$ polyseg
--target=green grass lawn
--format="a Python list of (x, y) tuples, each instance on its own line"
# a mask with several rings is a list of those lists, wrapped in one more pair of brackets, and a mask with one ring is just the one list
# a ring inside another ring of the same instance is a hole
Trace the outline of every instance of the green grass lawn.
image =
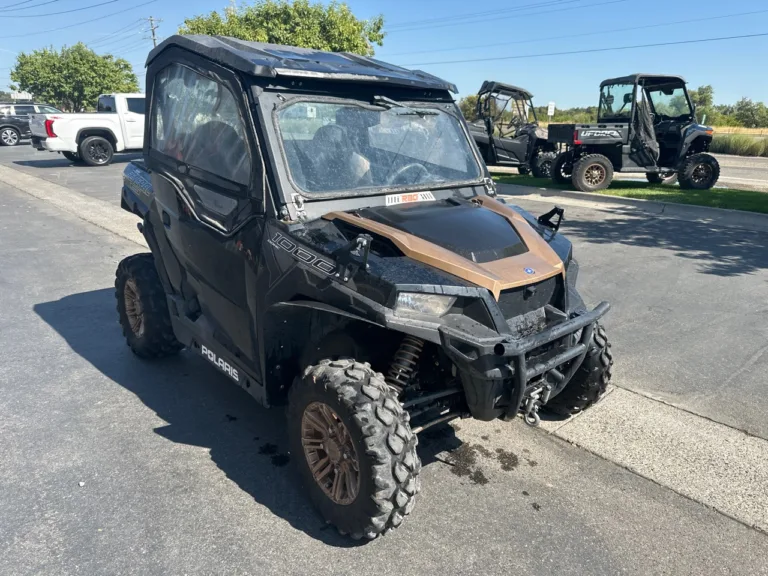
[[(608, 189), (603, 190), (593, 193), (604, 195), (704, 206), (710, 207), (768, 213), (768, 192), (743, 190), (728, 188), (716, 188), (708, 190), (684, 190), (676, 185), (656, 185), (642, 182), (614, 180)], [(499, 183), (542, 188), (568, 190), (573, 191), (573, 187), (569, 185), (559, 185), (549, 180), (511, 174), (492, 174), (493, 179)]]

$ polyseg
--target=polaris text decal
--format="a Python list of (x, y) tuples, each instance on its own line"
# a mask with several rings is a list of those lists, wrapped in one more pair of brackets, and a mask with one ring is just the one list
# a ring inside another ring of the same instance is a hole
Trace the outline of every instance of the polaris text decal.
[(268, 240), (270, 244), (275, 247), (290, 253), (293, 258), (327, 275), (333, 274), (336, 268), (334, 264), (321, 258), (299, 246), (294, 242), (277, 231), (272, 239)]
[(237, 369), (236, 369), (223, 359), (218, 357), (216, 354), (205, 346), (201, 344), (201, 354), (226, 374), (232, 378), (235, 382), (239, 382), (239, 375)]
[(420, 192), (386, 195), (386, 206), (399, 205), (398, 204), (430, 201), (435, 201), (434, 195), (430, 191)]
[(620, 133), (615, 130), (584, 130), (579, 133), (579, 138), (596, 137), (603, 137), (620, 138)]

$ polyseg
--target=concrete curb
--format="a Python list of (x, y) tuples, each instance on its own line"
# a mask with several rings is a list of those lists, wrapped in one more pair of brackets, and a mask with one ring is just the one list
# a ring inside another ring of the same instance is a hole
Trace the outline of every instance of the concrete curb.
[(0, 165), (0, 181), (34, 197), (46, 201), (75, 216), (143, 247), (147, 246), (144, 238), (137, 228), (138, 218), (114, 205), (37, 177)]
[(498, 183), (497, 188), (499, 194), (511, 197), (522, 197), (529, 200), (546, 202), (611, 211), (638, 212), (689, 221), (703, 222), (717, 226), (741, 228), (761, 232), (768, 232), (768, 214), (673, 203), (664, 203), (655, 201), (586, 193)]

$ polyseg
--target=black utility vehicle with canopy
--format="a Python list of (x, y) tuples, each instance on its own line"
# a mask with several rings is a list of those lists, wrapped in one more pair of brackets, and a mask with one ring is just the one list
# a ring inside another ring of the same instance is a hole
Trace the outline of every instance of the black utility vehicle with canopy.
[(477, 103), (476, 108), (477, 120), (469, 124), (471, 133), (486, 163), (490, 165), (517, 167), (521, 174), (531, 173), (537, 178), (549, 178), (551, 168), (556, 155), (556, 146), (547, 141), (547, 130), (539, 126), (532, 100), (533, 94), (519, 87), (492, 81), (484, 81), (477, 95)]
[(413, 507), (421, 464), (416, 450), (417, 434), (428, 427), (468, 416), (486, 420), (523, 414), (527, 422), (536, 425), (540, 406), (568, 415), (583, 410), (598, 400), (608, 385), (612, 365), (610, 346), (598, 321), (608, 310), (607, 302), (588, 311), (575, 288), (578, 268), (569, 241), (557, 232), (563, 211), (556, 208), (538, 218), (495, 199), (495, 189), (451, 94), (456, 87), (438, 78), (358, 56), (204, 36), (172, 36), (148, 55), (145, 161), (130, 164), (124, 175), (123, 207), (144, 217), (140, 227), (152, 253), (127, 257), (118, 266), (116, 281), (117, 310), (127, 342), (136, 355), (149, 359), (173, 354), (185, 347), (201, 356), (265, 406), (287, 405), (287, 434), (291, 456), (306, 483), (308, 493), (326, 520), (354, 538), (373, 538), (398, 526)]
[(718, 161), (708, 153), (714, 129), (699, 124), (683, 78), (678, 76), (635, 74), (602, 82), (597, 124), (553, 124), (549, 126), (549, 142), (565, 146), (566, 150), (559, 154), (553, 166), (552, 179), (559, 183), (571, 182), (578, 190), (589, 191), (604, 189), (610, 185), (614, 172), (645, 173), (650, 183), (672, 183), (677, 179), (683, 189), (710, 189), (717, 183), (720, 172)]

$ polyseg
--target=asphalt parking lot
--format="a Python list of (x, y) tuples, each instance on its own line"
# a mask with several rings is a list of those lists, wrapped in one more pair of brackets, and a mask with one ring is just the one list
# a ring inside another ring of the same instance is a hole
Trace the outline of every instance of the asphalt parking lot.
[[(282, 413), (262, 409), (192, 353), (158, 363), (141, 362), (128, 352), (117, 325), (112, 284), (118, 260), (141, 249), (133, 243), (0, 183), (0, 342), (4, 356), (0, 391), (0, 574), (307, 574), (322, 571), (337, 574), (620, 574), (767, 574), (768, 535), (553, 436), (514, 423), (459, 422), (422, 438), (423, 489), (415, 511), (399, 531), (365, 546), (355, 546), (326, 527), (310, 507), (292, 473), (282, 433)], [(572, 238), (581, 267), (580, 286), (589, 303), (610, 300), (614, 306), (606, 321), (616, 356), (614, 383), (767, 439), (768, 353), (768, 234), (695, 222), (568, 207), (564, 231)], [(0, 163), (119, 206), (120, 164), (102, 168), (73, 167), (63, 159), (38, 158), (41, 153), (21, 148), (0, 150)], [(540, 214), (547, 206), (518, 197), (515, 202)]]
[(95, 168), (82, 165), (75, 165), (60, 154), (35, 150), (25, 140), (20, 145), (13, 147), (0, 147), (0, 163), (26, 173), (60, 185), (70, 187), (90, 196), (110, 202), (119, 197), (120, 176), (127, 162), (141, 157), (141, 153), (116, 154), (113, 163), (106, 166)]

